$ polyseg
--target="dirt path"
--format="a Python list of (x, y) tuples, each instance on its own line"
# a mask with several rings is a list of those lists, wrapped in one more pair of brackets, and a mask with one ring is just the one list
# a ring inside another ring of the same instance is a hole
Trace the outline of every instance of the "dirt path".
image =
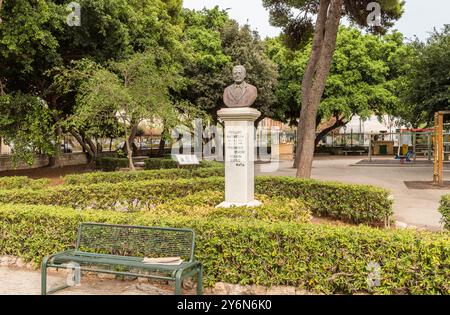
[(53, 168), (47, 167), (31, 169), (20, 170), (16, 170), (0, 171), (0, 177), (7, 176), (27, 176), (34, 179), (45, 178), (49, 178), (53, 180), (59, 180), (63, 176), (71, 174), (77, 174), (81, 173), (92, 172), (92, 168), (88, 165), (76, 165), (72, 166), (68, 166), (57, 168)]

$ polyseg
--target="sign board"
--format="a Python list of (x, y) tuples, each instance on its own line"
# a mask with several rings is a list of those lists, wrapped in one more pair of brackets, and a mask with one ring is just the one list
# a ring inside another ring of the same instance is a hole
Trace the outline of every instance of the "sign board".
[(179, 165), (199, 165), (200, 163), (196, 155), (185, 155), (177, 154), (179, 155), (175, 155), (176, 160)]

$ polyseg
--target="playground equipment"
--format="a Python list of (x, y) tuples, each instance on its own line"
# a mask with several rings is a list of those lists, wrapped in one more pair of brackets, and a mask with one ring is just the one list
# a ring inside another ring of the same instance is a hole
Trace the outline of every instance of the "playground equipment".
[(396, 158), (402, 163), (406, 161), (416, 161), (417, 157), (421, 155), (428, 158), (430, 162), (433, 155), (433, 150), (432, 141), (434, 129), (401, 129), (395, 133), (383, 133), (374, 135), (370, 135), (369, 152), (369, 161), (372, 161), (372, 155), (393, 155), (395, 151)]
[(433, 183), (437, 185), (443, 186), (444, 182), (444, 164), (446, 159), (450, 153), (450, 123), (445, 123), (445, 116), (450, 115), (450, 111), (440, 111), (435, 113), (435, 124), (433, 141), (434, 145), (434, 168)]

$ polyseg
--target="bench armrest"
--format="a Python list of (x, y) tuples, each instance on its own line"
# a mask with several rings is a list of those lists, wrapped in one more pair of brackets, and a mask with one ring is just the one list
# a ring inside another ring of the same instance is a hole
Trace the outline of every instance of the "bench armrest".
[(41, 266), (43, 267), (47, 266), (47, 265), (49, 261), (57, 256), (64, 254), (65, 254), (75, 251), (73, 250), (67, 250), (65, 251), (57, 252), (57, 253), (45, 256), (42, 261)]

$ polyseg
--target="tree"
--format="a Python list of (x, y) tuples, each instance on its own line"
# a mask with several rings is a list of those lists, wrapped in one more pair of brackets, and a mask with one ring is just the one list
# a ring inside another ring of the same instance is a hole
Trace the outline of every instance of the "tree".
[(34, 154), (38, 152), (46, 154), (53, 154), (54, 147), (53, 128), (51, 113), (43, 100), (37, 97), (23, 94), (19, 92), (12, 95), (0, 94), (0, 132), (6, 144), (12, 146), (12, 159), (14, 164), (20, 161), (24, 161), (29, 164), (33, 164)]
[[(3, 2), (2, 17), (3, 21), (0, 25), (0, 81), (5, 93), (12, 94), (19, 92), (39, 97), (47, 103), (52, 115), (56, 140), (54, 154), (59, 152), (59, 143), (58, 138), (63, 131), (71, 132), (84, 148), (89, 148), (88, 152), (95, 152), (95, 145), (84, 130), (64, 129), (66, 119), (74, 113), (76, 89), (64, 90), (68, 93), (61, 93), (61, 88), (54, 80), (57, 71), (70, 66), (71, 62), (87, 58), (104, 65), (111, 60), (120, 61), (128, 58), (135, 52), (142, 52), (149, 48), (153, 48), (158, 62), (164, 64), (177, 64), (172, 60), (182, 52), (180, 41), (182, 20), (180, 16), (181, 0), (155, 0), (151, 1), (129, 0), (77, 0), (81, 7), (81, 27), (71, 27), (66, 24), (66, 18), (69, 13), (66, 7), (70, 1), (45, 0), (17, 0)], [(89, 154), (93, 160), (96, 156)]]
[(422, 124), (427, 124), (432, 127), (434, 123), (434, 113), (438, 111), (450, 109), (450, 77), (449, 73), (450, 65), (450, 25), (447, 25), (440, 31), (435, 30), (424, 44), (416, 40), (410, 45), (415, 54), (410, 58), (411, 62), (411, 69), (404, 78), (402, 93), (401, 94), (404, 105), (401, 109), (400, 114), (404, 119), (410, 122), (415, 126)]
[(170, 69), (158, 66), (153, 52), (134, 54), (129, 60), (118, 62), (111, 62), (107, 68), (98, 66), (94, 71), (86, 73), (83, 77), (89, 77), (81, 85), (77, 99), (77, 105), (75, 113), (71, 118), (74, 125), (82, 126), (92, 121), (102, 121), (117, 117), (122, 124), (125, 135), (125, 141), (130, 168), (134, 171), (132, 143), (129, 136), (133, 131), (138, 129), (139, 124), (145, 120), (152, 122), (173, 112), (173, 108), (170, 102), (169, 89), (174, 86), (176, 73), (172, 73)]
[[(299, 122), (297, 154), (295, 164), (297, 168), (297, 177), (310, 178), (315, 144), (315, 135), (317, 116), (320, 101), (323, 94), (330, 69), (333, 55), (336, 45), (336, 40), (341, 17), (346, 16), (351, 22), (363, 27), (367, 27), (368, 14), (367, 7), (371, 0), (365, 0), (361, 1), (347, 0), (263, 0), (264, 6), (270, 10), (272, 24), (283, 27), (285, 36), (293, 46), (298, 46), (303, 39), (314, 30), (311, 53), (302, 81), (301, 90), (301, 110)], [(399, 18), (402, 13), (403, 0), (386, 0), (378, 2), (381, 8), (379, 26), (370, 27), (374, 31), (384, 33), (386, 28), (392, 25), (392, 21)], [(317, 15), (314, 28), (310, 14)]]
[[(341, 27), (338, 34), (336, 48), (325, 90), (318, 109), (316, 124), (316, 129), (321, 122), (332, 120), (332, 124), (318, 133), (315, 138), (315, 145), (334, 129), (345, 126), (355, 114), (364, 118), (373, 115), (394, 114), (400, 103), (396, 94), (400, 86), (399, 80), (410, 67), (402, 61), (408, 58), (410, 49), (403, 42), (403, 34), (396, 32), (382, 36), (364, 35), (355, 28)], [(282, 119), (294, 125), (298, 124), (296, 119), (300, 113), (301, 104), (299, 99), (300, 85), (297, 78), (304, 75), (311, 49), (310, 44), (301, 50), (293, 51), (282, 45), (281, 39), (272, 39), (268, 44), (268, 54), (278, 65), (280, 73), (279, 82), (277, 93), (278, 102), (284, 104), (277, 106), (285, 111), (277, 113)]]

